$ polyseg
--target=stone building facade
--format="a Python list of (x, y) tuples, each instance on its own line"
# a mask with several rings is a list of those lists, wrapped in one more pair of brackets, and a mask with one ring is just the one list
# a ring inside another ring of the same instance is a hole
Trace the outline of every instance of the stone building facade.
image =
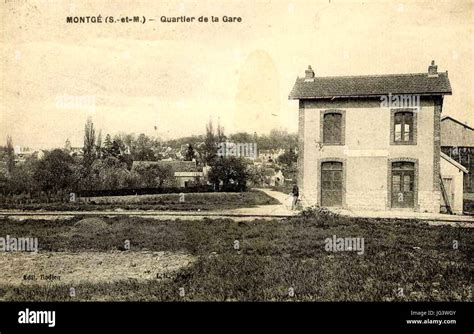
[(299, 100), (299, 146), (298, 179), (303, 205), (314, 205), (364, 210), (410, 210), (422, 212), (439, 212), (441, 203), (440, 138), (440, 121), (444, 96), (452, 94), (447, 72), (439, 74), (433, 61), (426, 73), (335, 77), (317, 77), (310, 66), (304, 78), (298, 78), (289, 98)]

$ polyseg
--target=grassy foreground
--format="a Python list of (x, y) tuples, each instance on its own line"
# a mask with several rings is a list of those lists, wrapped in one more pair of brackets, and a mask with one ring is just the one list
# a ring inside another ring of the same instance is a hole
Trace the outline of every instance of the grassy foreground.
[[(470, 228), (434, 227), (416, 221), (374, 220), (341, 217), (321, 212), (284, 220), (237, 222), (222, 219), (194, 221), (164, 221), (130, 217), (76, 218), (66, 221), (0, 221), (0, 236), (31, 236), (33, 230), (39, 239), (40, 252), (59, 252), (112, 251), (123, 250), (124, 240), (130, 240), (131, 248), (128, 252), (148, 250), (187, 253), (197, 257), (197, 261), (192, 265), (163, 280), (149, 280), (141, 283), (128, 280), (98, 284), (86, 283), (76, 286), (76, 298), (69, 297), (69, 286), (62, 285), (50, 286), (0, 286), (0, 300), (147, 300), (170, 301), (182, 300), (241, 301), (408, 301), (439, 301), (472, 300), (472, 284), (473, 270), (470, 266), (470, 255), (474, 253), (474, 230)], [(365, 249), (363, 256), (353, 252), (326, 252), (324, 239), (333, 237), (364, 237)], [(458, 250), (453, 248), (454, 240), (459, 244)]]
[(258, 190), (253, 190), (246, 192), (186, 193), (182, 195), (178, 193), (172, 194), (165, 194), (129, 196), (114, 196), (94, 197), (88, 198), (86, 202), (82, 198), (77, 203), (62, 203), (58, 202), (46, 203), (36, 203), (32, 204), (26, 203), (18, 204), (10, 203), (0, 205), (0, 209), (38, 210), (57, 211), (83, 211), (106, 210), (116, 210), (117, 208), (125, 210), (150, 210), (183, 211), (195, 211), (200, 210), (204, 211), (213, 210), (232, 209), (262, 205), (279, 204), (277, 200)]

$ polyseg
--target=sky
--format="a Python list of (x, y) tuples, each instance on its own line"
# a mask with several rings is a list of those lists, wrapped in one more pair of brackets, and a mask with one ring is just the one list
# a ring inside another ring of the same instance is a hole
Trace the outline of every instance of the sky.
[[(297, 76), (303, 76), (308, 65), (312, 65), (316, 76), (358, 75), (426, 72), (431, 60), (435, 60), (439, 71), (448, 71), (453, 93), (445, 98), (443, 113), (474, 126), (473, 75), (473, 44), (474, 1), (284, 1), (105, 1), (7, 0), (0, 4), (0, 42), (1, 46), (0, 97), (0, 145), (4, 144), (7, 136), (11, 136), (15, 145), (37, 148), (63, 147), (67, 138), (75, 146), (82, 146), (84, 123), (89, 116), (102, 133), (141, 133), (166, 139), (204, 133), (206, 123), (210, 120), (223, 126), (226, 133), (240, 131), (267, 133), (274, 127), (296, 133), (298, 124), (298, 102), (287, 98)], [(76, 24), (66, 23), (66, 16), (98, 16), (137, 16), (148, 18), (146, 23), (100, 23)], [(160, 16), (174, 17), (183, 15), (193, 17), (219, 17), (221, 22), (162, 23)], [(240, 17), (242, 22), (222, 22), (222, 16)]]

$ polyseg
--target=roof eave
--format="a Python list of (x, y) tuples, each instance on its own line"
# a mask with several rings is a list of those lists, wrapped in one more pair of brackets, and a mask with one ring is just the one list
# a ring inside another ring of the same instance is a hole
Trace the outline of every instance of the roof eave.
[(465, 124), (449, 115), (446, 115), (442, 117), (441, 120), (442, 121), (449, 119), (458, 124), (464, 127), (470, 129), (468, 130), (474, 131), (474, 128), (466, 124)]
[(440, 156), (448, 162), (450, 163), (457, 168), (466, 174), (470, 173), (469, 172), (465, 167), (444, 153), (442, 152), (440, 152)]
[[(357, 98), (378, 97), (387, 95), (389, 94), (364, 94), (362, 95), (345, 95), (323, 96), (301, 96), (289, 95), (289, 100), (306, 99), (325, 99), (348, 98)], [(417, 95), (424, 96), (437, 96), (452, 95), (452, 91), (448, 91), (450, 92), (418, 93), (406, 93), (408, 92), (400, 93), (391, 93), (391, 95), (415, 94)]]

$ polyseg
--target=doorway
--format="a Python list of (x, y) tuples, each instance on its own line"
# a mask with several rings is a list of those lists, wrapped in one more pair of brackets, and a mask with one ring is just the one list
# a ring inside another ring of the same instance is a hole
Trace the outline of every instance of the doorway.
[(321, 166), (321, 206), (330, 207), (342, 207), (343, 191), (343, 164), (340, 162), (323, 162)]
[(391, 204), (392, 208), (413, 208), (414, 206), (415, 182), (414, 178), (415, 174), (415, 168), (414, 163), (410, 162), (392, 162), (391, 189)]

